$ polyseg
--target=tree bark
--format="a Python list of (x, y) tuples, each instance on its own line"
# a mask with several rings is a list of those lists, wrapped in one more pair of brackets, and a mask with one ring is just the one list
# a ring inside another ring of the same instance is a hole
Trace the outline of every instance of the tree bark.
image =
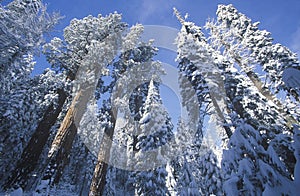
[(44, 179), (50, 179), (50, 184), (53, 185), (58, 183), (62, 174), (63, 170), (65, 166), (68, 162), (69, 155), (75, 136), (77, 132), (77, 125), (79, 125), (81, 119), (86, 109), (88, 102), (92, 95), (94, 90), (93, 85), (91, 85), (84, 88), (82, 86), (72, 101), (70, 108), (69, 108), (65, 117), (62, 122), (58, 131), (52, 143), (51, 148), (48, 155), (49, 159), (48, 160), (49, 165), (48, 170), (44, 176)]
[(24, 189), (26, 188), (31, 172), (33, 172), (35, 168), (38, 163), (39, 158), (48, 139), (50, 132), (51, 127), (55, 124), (57, 118), (61, 111), (67, 97), (66, 93), (61, 89), (57, 89), (58, 97), (58, 104), (56, 108), (52, 102), (45, 112), (43, 117), (32, 136), (27, 145), (23, 151), (21, 157), (17, 163), (17, 165), (11, 176), (7, 181), (5, 185), (5, 189), (12, 188), (14, 184), (18, 184)]
[(104, 189), (108, 164), (110, 157), (110, 150), (112, 145), (112, 141), (114, 133), (116, 121), (116, 119), (112, 110), (111, 108), (110, 112), (111, 120), (111, 126), (106, 128), (104, 132), (98, 155), (97, 161), (94, 172), (90, 188), (89, 196), (95, 196), (102, 195)]

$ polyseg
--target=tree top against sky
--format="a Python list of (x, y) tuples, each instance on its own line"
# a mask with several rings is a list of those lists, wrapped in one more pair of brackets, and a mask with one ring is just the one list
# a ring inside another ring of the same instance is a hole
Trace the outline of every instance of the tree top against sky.
[(121, 0), (87, 0), (72, 0), (74, 1), (64, 0), (58, 1), (44, 0), (44, 3), (48, 5), (48, 10), (58, 12), (65, 17), (57, 27), (57, 30), (62, 31), (64, 27), (66, 27), (73, 18), (82, 18), (90, 14), (96, 16), (99, 14), (106, 15), (116, 11), (122, 14), (122, 19), (131, 25), (138, 23), (141, 23), (145, 25), (164, 25), (180, 29), (180, 25), (173, 13), (173, 7), (176, 7), (183, 15), (188, 12), (189, 20), (194, 21), (200, 26), (204, 25), (208, 18), (215, 18), (215, 14), (218, 4), (233, 4), (238, 10), (246, 15), (254, 21), (260, 21), (261, 23), (260, 28), (265, 29), (272, 33), (272, 37), (278, 42), (291, 48), (296, 52), (300, 53), (300, 2), (296, 0), (278, 1), (280, 0), (253, 0), (249, 1), (245, 0), (216, 0), (218, 1), (202, 0), (195, 1), (187, 0), (144, 0), (146, 1), (134, 0), (127, 1)]

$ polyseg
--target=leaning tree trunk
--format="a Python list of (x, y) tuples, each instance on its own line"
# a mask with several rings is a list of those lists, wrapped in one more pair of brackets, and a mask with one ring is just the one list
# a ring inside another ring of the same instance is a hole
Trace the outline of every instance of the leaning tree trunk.
[[(232, 132), (228, 126), (225, 124), (227, 124), (226, 119), (224, 115), (224, 112), (229, 111), (228, 104), (226, 100), (226, 93), (224, 83), (221, 74), (217, 72), (216, 73), (212, 72), (206, 73), (208, 72), (204, 72), (201, 70), (203, 75), (205, 76), (205, 80), (206, 80), (208, 84), (210, 97), (212, 101), (213, 107), (215, 111), (212, 115), (215, 115), (217, 120), (216, 125), (224, 128), (226, 135), (228, 139), (232, 136)], [(218, 133), (220, 137), (222, 137), (222, 133)]]
[[(212, 115), (216, 116), (217, 123), (216, 121), (216, 126), (222, 127), (225, 131), (227, 138), (231, 138), (232, 132), (228, 126), (226, 125), (227, 123), (224, 114), (225, 111), (229, 111), (229, 109), (225, 99), (226, 96), (225, 89), (221, 74), (213, 70), (212, 71), (213, 67), (209, 68), (212, 70), (207, 70), (207, 68), (203, 68), (201, 66), (197, 67), (203, 76), (204, 76), (205, 80), (208, 84), (209, 92), (213, 107), (215, 111)], [(198, 41), (198, 37), (197, 37), (191, 33), (189, 28), (186, 26), (185, 21), (179, 12), (176, 8), (172, 8), (174, 9), (174, 13), (179, 21), (185, 29), (187, 33), (192, 35), (196, 43)], [(222, 137), (223, 133), (217, 133)], [(217, 67), (214, 69), (218, 69)]]
[(69, 154), (77, 131), (77, 127), (86, 109), (88, 102), (93, 94), (94, 90), (94, 85), (82, 85), (82, 86), (73, 99), (71, 105), (68, 110), (52, 143), (51, 148), (48, 155), (48, 161), (49, 165), (43, 179), (50, 179), (50, 185), (57, 184), (59, 181), (62, 174), (64, 168), (68, 161)]
[[(115, 131), (116, 120), (118, 113), (118, 112), (117, 108), (111, 107), (109, 111), (110, 123), (110, 125), (105, 128), (102, 140), (100, 146), (99, 151), (97, 156), (97, 160), (93, 175), (92, 180), (90, 187), (89, 196), (91, 196), (102, 195), (103, 193), (106, 182), (106, 176), (110, 157), (110, 153), (112, 145), (113, 136)], [(120, 92), (121, 94), (122, 90), (118, 90), (115, 92), (119, 92), (114, 96), (119, 97), (120, 97)], [(123, 73), (127, 70), (124, 70), (120, 73)]]
[(286, 125), (292, 133), (293, 129), (293, 124), (298, 124), (299, 126), (299, 123), (292, 115), (288, 114), (288, 112), (284, 110), (284, 106), (282, 104), (270, 90), (264, 86), (264, 85), (257, 74), (244, 64), (242, 62), (242, 57), (235, 53), (233, 49), (232, 51), (231, 48), (230, 44), (226, 43), (224, 40), (220, 39), (221, 42), (234, 60), (248, 77), (252, 82), (257, 89), (259, 93), (261, 93), (266, 99), (272, 103), (273, 103), (277, 110), (284, 118), (286, 122)]
[(115, 129), (116, 119), (114, 115), (114, 113), (111, 108), (110, 113), (111, 120), (110, 118), (111, 125), (105, 129), (104, 133), (100, 147), (98, 154), (97, 162), (95, 168), (90, 188), (89, 196), (95, 196), (102, 195), (104, 189), (108, 164), (110, 157), (110, 151), (112, 144), (113, 137)]
[(56, 121), (58, 116), (62, 110), (64, 104), (67, 97), (66, 92), (61, 89), (57, 89), (58, 97), (58, 104), (54, 107), (55, 103), (51, 103), (46, 110), (42, 119), (39, 123), (36, 129), (24, 150), (23, 151), (21, 157), (17, 163), (17, 165), (11, 176), (8, 179), (4, 187), (7, 189), (12, 188), (16, 184), (20, 185), (25, 190), (28, 184), (28, 180), (35, 168), (38, 163), (39, 158), (48, 139), (50, 134), (50, 128), (54, 125)]

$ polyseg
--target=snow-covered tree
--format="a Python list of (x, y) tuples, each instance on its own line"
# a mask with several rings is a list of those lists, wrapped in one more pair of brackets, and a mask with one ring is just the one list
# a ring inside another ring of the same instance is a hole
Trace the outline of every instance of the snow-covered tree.
[[(129, 194), (134, 192), (133, 182), (129, 178), (131, 173), (134, 168), (134, 154), (136, 150), (137, 136), (136, 132), (137, 126), (143, 112), (143, 106), (145, 102), (148, 91), (149, 82), (143, 83), (143, 81), (150, 77), (154, 77), (161, 72), (159, 64), (151, 63), (156, 52), (156, 49), (148, 43), (140, 43), (135, 47), (128, 50), (121, 54), (120, 58), (117, 62), (113, 63), (113, 78), (115, 78), (109, 86), (111, 88), (118, 83), (125, 78), (128, 85), (122, 86), (123, 91), (125, 88), (132, 89), (127, 92), (130, 96), (128, 101), (120, 101), (128, 104), (129, 110), (123, 111), (121, 110), (122, 116), (118, 119), (126, 119), (126, 122), (115, 122), (119, 124), (115, 130), (111, 151), (109, 163), (110, 163), (109, 170), (107, 177), (105, 189), (105, 194), (119, 194), (125, 192)], [(143, 80), (141, 85), (139, 81), (135, 81), (135, 76), (132, 74), (140, 74), (135, 70), (140, 70), (141, 68), (148, 71), (142, 72), (147, 74), (144, 77), (138, 77)], [(137, 86), (131, 86), (133, 85), (139, 85)], [(127, 72), (123, 73), (127, 70)]]
[(172, 129), (173, 125), (171, 123), (170, 118), (167, 114), (165, 109), (162, 107), (162, 102), (157, 89), (158, 87), (155, 86), (153, 80), (150, 81), (149, 88), (147, 98), (145, 102), (144, 111), (143, 115), (140, 120), (141, 126), (141, 134), (139, 134), (138, 139), (139, 141), (136, 148), (147, 150), (152, 150), (164, 145), (169, 141), (172, 136)]
[(192, 168), (191, 167), (193, 163), (192, 159), (195, 148), (192, 146), (195, 135), (194, 131), (190, 130), (188, 125), (181, 118), (178, 123), (177, 130), (175, 137), (175, 142), (171, 144), (173, 144), (171, 149), (173, 154), (174, 155), (170, 161), (167, 166), (168, 176), (167, 180), (169, 191), (171, 195), (200, 195), (199, 189), (199, 185), (197, 184), (195, 176)]
[[(32, 79), (30, 75), (35, 65), (34, 59), (34, 55), (38, 54), (44, 41), (44, 34), (50, 31), (58, 19), (58, 17), (49, 15), (46, 11), (44, 4), (40, 1), (30, 1), (16, 0), (0, 7), (1, 17), (0, 38), (1, 42), (0, 47), (0, 62), (1, 66), (0, 73), (0, 85), (1, 91), (0, 100), (1, 104), (0, 115), (1, 121), (0, 125), (1, 139), (0, 150), (3, 157), (1, 167), (1, 185), (5, 184), (5, 189), (11, 188), (15, 184), (20, 187), (20, 182), (16, 183), (16, 175), (23, 175), (16, 171), (13, 175), (9, 175), (14, 167), (20, 167), (21, 162), (25, 157), (22, 153), (28, 147), (29, 140), (43, 113), (52, 102), (56, 105), (57, 93), (55, 85), (59, 88), (64, 88), (60, 82), (63, 78), (48, 70), (43, 74)], [(22, 174), (29, 172), (24, 170)]]
[(164, 152), (162, 147), (168, 143), (172, 139), (173, 135), (172, 130), (173, 126), (167, 113), (162, 104), (158, 89), (158, 85), (151, 80), (149, 86), (148, 94), (145, 102), (144, 111), (139, 123), (141, 127), (140, 131), (137, 137), (137, 153), (135, 154), (135, 158), (136, 164), (135, 169), (138, 170), (131, 175), (134, 180), (135, 192), (139, 195), (146, 195), (150, 194), (159, 195), (164, 195), (168, 193), (168, 189), (166, 186), (166, 178), (167, 174), (166, 170), (167, 156), (166, 152)]
[[(224, 86), (223, 99), (217, 99), (223, 111), (218, 111), (218, 107), (213, 108), (220, 114), (219, 119), (224, 115), (223, 122), (227, 122), (224, 127), (229, 139), (229, 149), (223, 155), (223, 163), (229, 160), (233, 160), (227, 152), (234, 154), (235, 149), (243, 149), (241, 158), (234, 161), (246, 163), (250, 166), (249, 158), (242, 157), (252, 149), (263, 149), (260, 153), (265, 155), (265, 158), (255, 154), (250, 160), (254, 162), (255, 168), (261, 168), (255, 164), (260, 163), (262, 170), (250, 170), (258, 175), (253, 182), (250, 176), (242, 172), (242, 175), (228, 178), (229, 175), (238, 173), (237, 165), (233, 167), (224, 169), (225, 175), (225, 183), (224, 188), (227, 188), (228, 183), (235, 181), (236, 191), (248, 191), (250, 187), (245, 188), (244, 186), (255, 186), (255, 180), (264, 179), (260, 182), (261, 189), (256, 189), (261, 192), (268, 186), (276, 187), (282, 182), (293, 178), (293, 168), (294, 162), (291, 143), (291, 127), (292, 123), (297, 123), (297, 112), (287, 113), (282, 105), (272, 93), (286, 88), (282, 86), (281, 75), (275, 77), (267, 76), (271, 69), (272, 62), (268, 59), (268, 62), (257, 60), (262, 58), (262, 56), (256, 58), (259, 48), (260, 41), (267, 43), (265, 47), (270, 55), (266, 58), (273, 58), (277, 63), (276, 74), (282, 74), (282, 70), (286, 67), (292, 66), (297, 67), (298, 63), (294, 55), (285, 48), (280, 46), (286, 57), (279, 59), (284, 55), (276, 55), (277, 50), (271, 55), (270, 45), (268, 36), (262, 36), (265, 33), (256, 29), (258, 28), (252, 28), (253, 34), (259, 34), (260, 36), (251, 38), (252, 42), (246, 42), (250, 35), (245, 37), (243, 33), (252, 30), (244, 27), (251, 23), (250, 19), (245, 20), (245, 15), (238, 15), (236, 10), (231, 6), (226, 6), (220, 5), (217, 12), (218, 16), (218, 23), (209, 22), (206, 26), (212, 35), (207, 39), (203, 38), (203, 33), (199, 33), (200, 29), (193, 24), (185, 22), (178, 13), (180, 22), (183, 24), (183, 29), (191, 36), (179, 34), (178, 42), (180, 49), (179, 54), (184, 55), (193, 62), (202, 66), (200, 70), (204, 70), (206, 64), (212, 65), (208, 68), (213, 69), (220, 74), (224, 80), (223, 84), (221, 83), (217, 86)], [(265, 78), (272, 78), (261, 81), (251, 67), (257, 64), (268, 65), (270, 68), (263, 69)], [(246, 134), (244, 143), (252, 144), (245, 147), (239, 146), (243, 144), (234, 139), (242, 131)], [(244, 127), (239, 129), (240, 121), (248, 125), (253, 133), (251, 133)], [(214, 81), (219, 81), (215, 78), (207, 77), (204, 71), (203, 75), (208, 82), (208, 87), (210, 87), (209, 80)], [(261, 141), (253, 142), (258, 136), (263, 139)], [(214, 89), (210, 88), (210, 95), (215, 96), (217, 93), (211, 93)], [(235, 190), (230, 188), (225, 190), (228, 195), (230, 190)], [(190, 47), (184, 48), (185, 41)], [(270, 86), (266, 87), (262, 86), (264, 82)], [(237, 142), (237, 147), (230, 144)], [(270, 180), (269, 175), (276, 176)], [(234, 134), (227, 134), (234, 130)], [(255, 48), (255, 53), (250, 52)], [(294, 107), (291, 111), (296, 111)], [(205, 60), (208, 61), (205, 65)], [(285, 178), (283, 181), (281, 177)]]
[[(10, 99), (2, 104), (1, 113), (2, 117), (1, 126), (1, 130), (6, 131), (2, 133), (4, 141), (1, 142), (3, 153), (8, 160), (4, 159), (1, 165), (3, 170), (2, 174), (6, 177), (3, 177), (6, 189), (11, 188), (14, 186), (22, 186), (23, 189), (27, 185), (27, 181), (30, 177), (35, 166), (35, 162), (40, 158), (28, 153), (29, 152), (43, 151), (43, 147), (28, 150), (31, 146), (32, 142), (31, 138), (37, 125), (44, 113), (51, 104), (54, 107), (59, 106), (61, 98), (56, 89), (64, 89), (64, 75), (57, 75), (52, 71), (48, 70), (42, 74), (26, 81), (23, 85), (17, 86), (12, 90), (11, 89)], [(47, 141), (47, 135), (45, 135)]]
[[(114, 131), (124, 131), (124, 129), (117, 129), (116, 124), (118, 118), (130, 119), (131, 114), (130, 109), (137, 110), (131, 107), (128, 111), (128, 105), (132, 92), (134, 92), (136, 87), (150, 80), (151, 77), (157, 78), (162, 72), (160, 63), (152, 60), (153, 55), (156, 53), (156, 48), (153, 47), (151, 42), (147, 43), (138, 43), (138, 39), (143, 29), (142, 25), (132, 26), (130, 31), (123, 39), (123, 43), (120, 58), (121, 59), (112, 65), (112, 80), (107, 89), (106, 87), (102, 90), (106, 90), (111, 93), (108, 103), (107, 108), (109, 116), (109, 122), (104, 131), (103, 143), (101, 143), (98, 155), (98, 161), (95, 170), (91, 187), (91, 191), (90, 194), (98, 194), (104, 190), (105, 180), (105, 175), (103, 175), (107, 169), (107, 165), (110, 160), (110, 147), (114, 138)], [(120, 143), (126, 144), (128, 139), (118, 137), (114, 141), (120, 141)], [(125, 128), (127, 136), (134, 137), (127, 127), (126, 130)], [(112, 162), (117, 164), (121, 164), (118, 162)], [(137, 103), (137, 105), (132, 107), (139, 107)], [(116, 133), (117, 137), (121, 135)], [(134, 111), (133, 115), (137, 115)], [(129, 124), (131, 122), (125, 122)], [(119, 155), (113, 155), (114, 157)], [(129, 141), (129, 145), (131, 145)]]
[(203, 152), (203, 154), (198, 160), (196, 164), (200, 165), (198, 173), (202, 175), (196, 177), (199, 183), (200, 182), (198, 186), (200, 188), (200, 192), (204, 195), (222, 195), (223, 193), (222, 184), (223, 186), (223, 173), (220, 166), (219, 165), (219, 161), (216, 155), (213, 150), (214, 149), (206, 149), (202, 148)]
[[(297, 123), (297, 116), (286, 112), (282, 104), (274, 95), (280, 90), (288, 90), (284, 85), (282, 81), (282, 73), (285, 68), (292, 66), (298, 67), (298, 62), (293, 54), (286, 48), (278, 44), (273, 45), (269, 32), (258, 30), (257, 23), (252, 24), (251, 20), (244, 15), (237, 12), (237, 10), (231, 5), (226, 6), (220, 5), (217, 12), (218, 18), (218, 23), (208, 22), (206, 26), (211, 31), (211, 43), (212, 47), (218, 50), (224, 56), (221, 68), (224, 74), (226, 91), (229, 107), (232, 112), (231, 120), (235, 128), (234, 136), (229, 141), (228, 152), (238, 149), (243, 149), (241, 158), (235, 159), (249, 169), (236, 169), (239, 164), (231, 168), (236, 168), (234, 173), (229, 169), (225, 169), (226, 173), (236, 177), (227, 178), (224, 187), (226, 188), (228, 184), (235, 184), (235, 190), (242, 191), (249, 191), (253, 185), (257, 191), (261, 192), (268, 186), (275, 188), (288, 179), (292, 179), (295, 161), (293, 157), (293, 148), (291, 145), (291, 127), (293, 123)], [(227, 160), (234, 160), (226, 153), (224, 153), (223, 160), (224, 164)], [(256, 155), (247, 155), (252, 149), (256, 149), (260, 153)], [(255, 72), (253, 67), (259, 65), (263, 71), (260, 73)], [(234, 138), (238, 135), (245, 138), (244, 142), (239, 142)], [(247, 170), (252, 174), (256, 173), (256, 177), (253, 179), (244, 172)], [(234, 189), (227, 189), (224, 191), (228, 194)], [(263, 76), (264, 80), (260, 81), (259, 77)], [(233, 147), (232, 143), (237, 143), (237, 146)], [(236, 113), (240, 117), (234, 117)], [(237, 173), (243, 176), (237, 177)], [(242, 126), (241, 122), (247, 126)], [(246, 146), (248, 142), (251, 146)], [(237, 155), (237, 152), (231, 152)], [(259, 154), (265, 154), (261, 157)], [(270, 180), (269, 176), (273, 176)], [(256, 171), (255, 168), (260, 168)]]
[[(199, 27), (192, 22), (188, 22), (183, 19), (178, 11), (174, 7), (174, 12), (182, 25), (181, 30), (176, 39), (178, 56), (177, 59), (180, 69), (193, 87), (196, 92), (200, 109), (200, 117), (203, 117), (207, 112), (207, 107), (208, 103), (212, 103), (213, 111), (212, 115), (214, 115), (218, 122), (216, 125), (218, 134), (220, 138), (230, 137), (231, 131), (227, 127), (222, 125), (227, 122), (225, 116), (227, 110), (226, 103), (224, 86), (221, 75), (218, 69), (217, 54), (209, 45), (200, 27)], [(199, 124), (200, 128), (203, 124), (203, 119), (199, 118)], [(225, 132), (222, 130), (225, 129)]]
[[(268, 177), (270, 173), (273, 177), (273, 180), (278, 178), (279, 174), (289, 178), (287, 167), (278, 157), (282, 157), (282, 160), (286, 160), (285, 156), (275, 155), (273, 147), (275, 143), (282, 144), (281, 147), (289, 143), (289, 135), (280, 132), (285, 129), (283, 121), (273, 105), (269, 105), (261, 94), (256, 91), (249, 79), (235, 69), (233, 65), (228, 64), (228, 61), (224, 61), (223, 68), (224, 68), (225, 84), (226, 93), (228, 98), (229, 109), (232, 111), (230, 115), (232, 124), (235, 130), (229, 141), (228, 148), (229, 149), (224, 152), (222, 161), (225, 175), (224, 190), (227, 194), (231, 194), (227, 191), (233, 191), (233, 188), (228, 188), (229, 184), (234, 184), (233, 181), (239, 184), (235, 184), (236, 191), (248, 191), (250, 187), (244, 187), (250, 185), (256, 187), (256, 191), (262, 193), (267, 183), (271, 186), (277, 186), (279, 182), (273, 183)], [(251, 175), (257, 175), (253, 180), (249, 175), (244, 174), (243, 171), (238, 170), (239, 163), (250, 163), (247, 167), (252, 168)], [(239, 162), (235, 166), (227, 167), (228, 161), (231, 162)], [(256, 149), (256, 154), (252, 155), (248, 155), (253, 149)], [(289, 154), (291, 148), (284, 152)], [(242, 149), (239, 153), (235, 150)], [(278, 153), (280, 148), (276, 147)], [(238, 153), (243, 154), (238, 157)], [(258, 162), (262, 165), (257, 165)], [(235, 175), (240, 172), (240, 175)], [(257, 185), (258, 182), (262, 185)]]
[(32, 55), (37, 54), (44, 41), (44, 34), (50, 31), (51, 29), (56, 23), (59, 17), (49, 15), (46, 11), (44, 4), (39, 0), (15, 0), (4, 6), (0, 6), (1, 14), (1, 25), (0, 29), (1, 33), (0, 38), (1, 41), (0, 46), (0, 60), (1, 68), (0, 72), (1, 88), (3, 92), (10, 91), (15, 83), (29, 76), (33, 68), (34, 64), (32, 61)]
[[(181, 31), (178, 35), (177, 39), (179, 68), (181, 72), (181, 83), (183, 99), (186, 95), (189, 99), (189, 91), (183, 83), (186, 79), (193, 88), (197, 96), (199, 108), (199, 117), (197, 126), (197, 130), (194, 135), (190, 136), (188, 152), (185, 161), (181, 161), (183, 172), (181, 179), (179, 178), (182, 188), (185, 192), (193, 190), (193, 194), (196, 195), (200, 193), (205, 194), (222, 194), (222, 177), (219, 165), (220, 160), (215, 157), (214, 152), (210, 149), (213, 146), (206, 146), (203, 144), (204, 124), (207, 124), (205, 117), (209, 115), (214, 117), (217, 121), (213, 127), (216, 130), (207, 130), (207, 132), (216, 131), (219, 138), (213, 138), (216, 140), (221, 140), (228, 139), (232, 134), (230, 128), (223, 125), (227, 122), (226, 115), (227, 109), (226, 96), (224, 86), (218, 65), (218, 53), (210, 47), (200, 27), (191, 22), (187, 22), (180, 16), (179, 12), (175, 9), (175, 13), (182, 25)], [(222, 146), (226, 146), (223, 140)]]
[[(222, 49), (224, 54), (238, 65), (240, 68), (248, 77), (257, 89), (264, 97), (277, 106), (278, 112), (285, 118), (287, 126), (291, 127), (293, 123), (297, 123), (297, 118), (286, 112), (285, 107), (273, 94), (277, 94), (280, 90), (295, 91), (295, 89), (292, 89), (284, 84), (282, 77), (283, 71), (287, 68), (292, 67), (299, 68), (299, 63), (296, 54), (292, 53), (289, 49), (279, 44), (273, 44), (271, 34), (265, 30), (261, 30), (258, 28), (259, 22), (254, 23), (247, 17), (243, 14), (238, 12), (232, 5), (219, 5), (217, 12), (217, 22), (207, 22), (206, 27), (210, 30), (212, 39), (218, 49)], [(300, 95), (289, 93), (286, 95), (298, 97)], [(255, 71), (255, 68), (262, 70), (261, 73)]]
[(57, 65), (59, 69), (67, 72), (68, 77), (72, 78), (76, 78), (74, 88), (74, 97), (66, 115), (60, 126), (49, 151), (49, 170), (52, 175), (46, 174), (51, 179), (50, 184), (58, 183), (68, 159), (70, 150), (74, 139), (77, 132), (77, 128), (83, 115), (86, 110), (88, 102), (93, 96), (98, 79), (102, 75), (107, 71), (106, 65), (110, 63), (120, 48), (121, 42), (121, 34), (125, 29), (126, 25), (122, 22), (120, 14), (111, 14), (106, 17), (100, 15), (97, 17), (88, 16), (80, 20), (76, 19), (72, 20), (70, 25), (64, 29), (65, 44), (62, 40), (55, 38), (45, 47), (49, 62), (53, 65)]
[[(152, 60), (157, 51), (150, 40), (147, 44), (138, 41), (144, 27), (138, 24), (128, 29), (126, 24), (121, 21), (121, 15), (116, 13), (98, 17), (88, 16), (82, 19), (73, 19), (64, 31), (64, 39), (53, 38), (43, 49), (51, 68), (36, 76), (29, 76), (35, 65), (34, 56), (39, 52), (44, 41), (43, 34), (49, 31), (58, 20), (59, 16), (49, 16), (41, 0), (15, 0), (0, 8), (1, 23), (0, 32), (0, 106), (0, 154), (1, 158), (0, 173), (0, 191), (9, 191), (18, 188), (14, 193), (31, 194), (33, 190), (42, 195), (120, 195), (264, 195), (296, 195), (299, 182), (299, 154), (300, 88), (284, 83), (283, 74), (287, 69), (299, 70), (299, 63), (296, 55), (283, 45), (274, 42), (269, 32), (259, 29), (259, 25), (238, 11), (231, 5), (218, 5), (217, 20), (208, 20), (204, 29), (182, 17), (175, 8), (174, 12), (182, 26), (176, 41), (180, 89), (182, 104), (189, 119), (180, 119), (176, 133), (172, 133), (173, 125), (159, 95), (160, 75), (164, 73), (159, 62)], [(209, 142), (214, 131), (214, 143)], [(92, 155), (98, 153), (97, 158)]]
[(274, 170), (268, 163), (268, 157), (267, 153), (261, 144), (262, 142), (262, 138), (258, 132), (250, 125), (240, 121), (234, 133), (230, 139), (228, 146), (229, 149), (224, 151), (222, 163), (222, 168), (225, 172), (224, 193), (231, 195), (241, 194), (254, 195), (261, 195), (264, 189), (264, 184), (269, 183), (275, 186), (279, 184), (277, 177), (277, 174)]

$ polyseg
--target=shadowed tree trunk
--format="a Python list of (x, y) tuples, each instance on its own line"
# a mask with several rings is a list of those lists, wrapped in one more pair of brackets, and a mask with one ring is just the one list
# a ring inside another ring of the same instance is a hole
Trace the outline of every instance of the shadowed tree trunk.
[(102, 195), (104, 189), (108, 164), (110, 157), (110, 151), (112, 144), (112, 140), (113, 138), (116, 121), (116, 119), (112, 110), (111, 108), (110, 113), (111, 121), (111, 126), (110, 126), (105, 129), (103, 137), (98, 154), (97, 162), (95, 168), (90, 188), (89, 196), (95, 196)]
[(50, 134), (50, 129), (56, 123), (57, 118), (61, 111), (67, 97), (65, 91), (61, 89), (57, 89), (58, 97), (58, 103), (55, 107), (53, 102), (46, 110), (42, 119), (39, 123), (36, 129), (24, 150), (19, 161), (18, 160), (17, 165), (10, 178), (6, 181), (5, 188), (6, 189), (12, 188), (14, 184), (18, 184), (24, 189), (27, 185), (28, 179), (38, 163), (39, 158), (48, 139)]

